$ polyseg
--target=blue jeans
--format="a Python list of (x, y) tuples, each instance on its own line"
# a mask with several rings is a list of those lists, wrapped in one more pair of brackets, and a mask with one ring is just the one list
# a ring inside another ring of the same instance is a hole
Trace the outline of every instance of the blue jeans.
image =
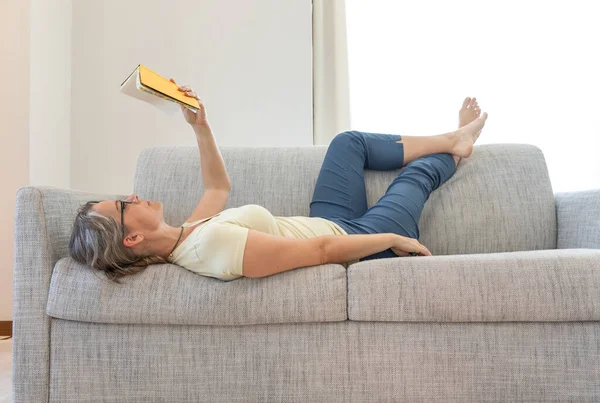
[[(386, 192), (375, 205), (368, 209), (364, 179), (364, 169), (385, 171), (399, 169), (404, 165), (404, 144), (395, 142), (401, 140), (400, 135), (347, 131), (337, 135), (330, 143), (318, 177), (310, 207), (310, 217), (321, 217), (336, 223), (349, 234), (393, 233), (416, 239), (420, 238), (418, 224), (425, 203), (432, 192), (453, 175), (456, 170), (456, 164), (451, 154), (446, 153), (431, 154), (414, 160), (407, 165), (390, 184)], [(398, 257), (391, 249), (364, 257), (360, 260)]]

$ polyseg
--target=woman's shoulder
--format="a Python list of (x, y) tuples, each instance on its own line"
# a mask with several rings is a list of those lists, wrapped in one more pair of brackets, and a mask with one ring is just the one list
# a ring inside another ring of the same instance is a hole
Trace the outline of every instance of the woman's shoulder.
[(223, 210), (221, 219), (226, 219), (231, 217), (244, 216), (244, 215), (271, 214), (269, 210), (261, 205), (255, 204), (247, 204), (234, 208)]
[(252, 203), (248, 203), (250, 204), (245, 204), (238, 207), (239, 208), (256, 208), (267, 209), (261, 205)]

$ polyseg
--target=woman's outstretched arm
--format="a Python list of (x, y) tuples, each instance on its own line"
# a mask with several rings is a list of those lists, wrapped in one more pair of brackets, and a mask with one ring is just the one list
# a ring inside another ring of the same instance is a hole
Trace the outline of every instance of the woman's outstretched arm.
[(192, 126), (196, 135), (197, 143), (199, 148), (203, 181), (206, 190), (213, 189), (230, 192), (231, 184), (224, 162), (209, 124), (207, 123), (201, 126)]
[(298, 239), (273, 235), (249, 229), (243, 257), (242, 270), (244, 276), (258, 278), (267, 276), (301, 267), (315, 266), (330, 263), (336, 263), (340, 264), (350, 262), (390, 248), (399, 256), (408, 256), (411, 251), (426, 256), (431, 256), (430, 251), (416, 240), (392, 233), (371, 234), (327, 235), (304, 239)]
[[(202, 177), (205, 189), (201, 199), (191, 215), (185, 222), (196, 221), (216, 214), (222, 211), (226, 204), (231, 188), (231, 182), (222, 157), (208, 121), (205, 107), (203, 102), (188, 85), (177, 86), (187, 96), (194, 98), (198, 101), (200, 107), (196, 113), (182, 106), (181, 109), (186, 122), (190, 124), (195, 133), (200, 155)], [(174, 80), (170, 80), (176, 84)]]

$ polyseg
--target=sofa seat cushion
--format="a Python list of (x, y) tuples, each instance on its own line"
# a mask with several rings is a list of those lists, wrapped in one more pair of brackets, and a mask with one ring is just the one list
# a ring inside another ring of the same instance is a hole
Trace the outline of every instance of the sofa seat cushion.
[(560, 321), (600, 321), (600, 249), (565, 249), (477, 254), (416, 257), (403, 257), (364, 261), (348, 267), (348, 319), (356, 321), (449, 322)]
[(132, 324), (236, 325), (341, 321), (347, 320), (347, 282), (346, 269), (341, 265), (334, 264), (301, 268), (262, 278), (242, 278), (227, 282), (193, 273), (179, 266), (170, 264), (151, 265), (141, 272), (121, 279), (122, 284), (113, 283), (101, 272), (96, 271), (69, 258), (63, 258), (57, 262), (52, 274), (46, 311), (51, 317), (86, 322)]

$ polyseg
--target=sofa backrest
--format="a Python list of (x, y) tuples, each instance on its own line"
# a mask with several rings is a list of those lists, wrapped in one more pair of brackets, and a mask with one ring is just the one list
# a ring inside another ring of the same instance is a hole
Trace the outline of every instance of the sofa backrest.
[[(462, 159), (454, 176), (431, 194), (420, 219), (420, 242), (427, 246), (433, 254), (455, 254), (505, 252), (523, 250), (556, 249), (556, 215), (554, 197), (544, 157), (540, 149), (532, 145), (514, 144), (477, 145), (469, 159)], [(235, 147), (220, 147), (233, 186), (226, 208), (237, 207), (247, 204), (259, 204), (277, 216), (309, 216), (309, 206), (318, 174), (328, 146), (261, 148)], [(203, 189), (198, 148), (194, 147), (155, 147), (143, 151), (138, 160), (134, 182), (134, 190), (141, 198), (163, 202), (165, 221), (171, 225), (180, 225), (191, 213), (202, 195)], [(389, 184), (400, 171), (365, 171), (368, 207), (372, 206), (385, 192)]]

